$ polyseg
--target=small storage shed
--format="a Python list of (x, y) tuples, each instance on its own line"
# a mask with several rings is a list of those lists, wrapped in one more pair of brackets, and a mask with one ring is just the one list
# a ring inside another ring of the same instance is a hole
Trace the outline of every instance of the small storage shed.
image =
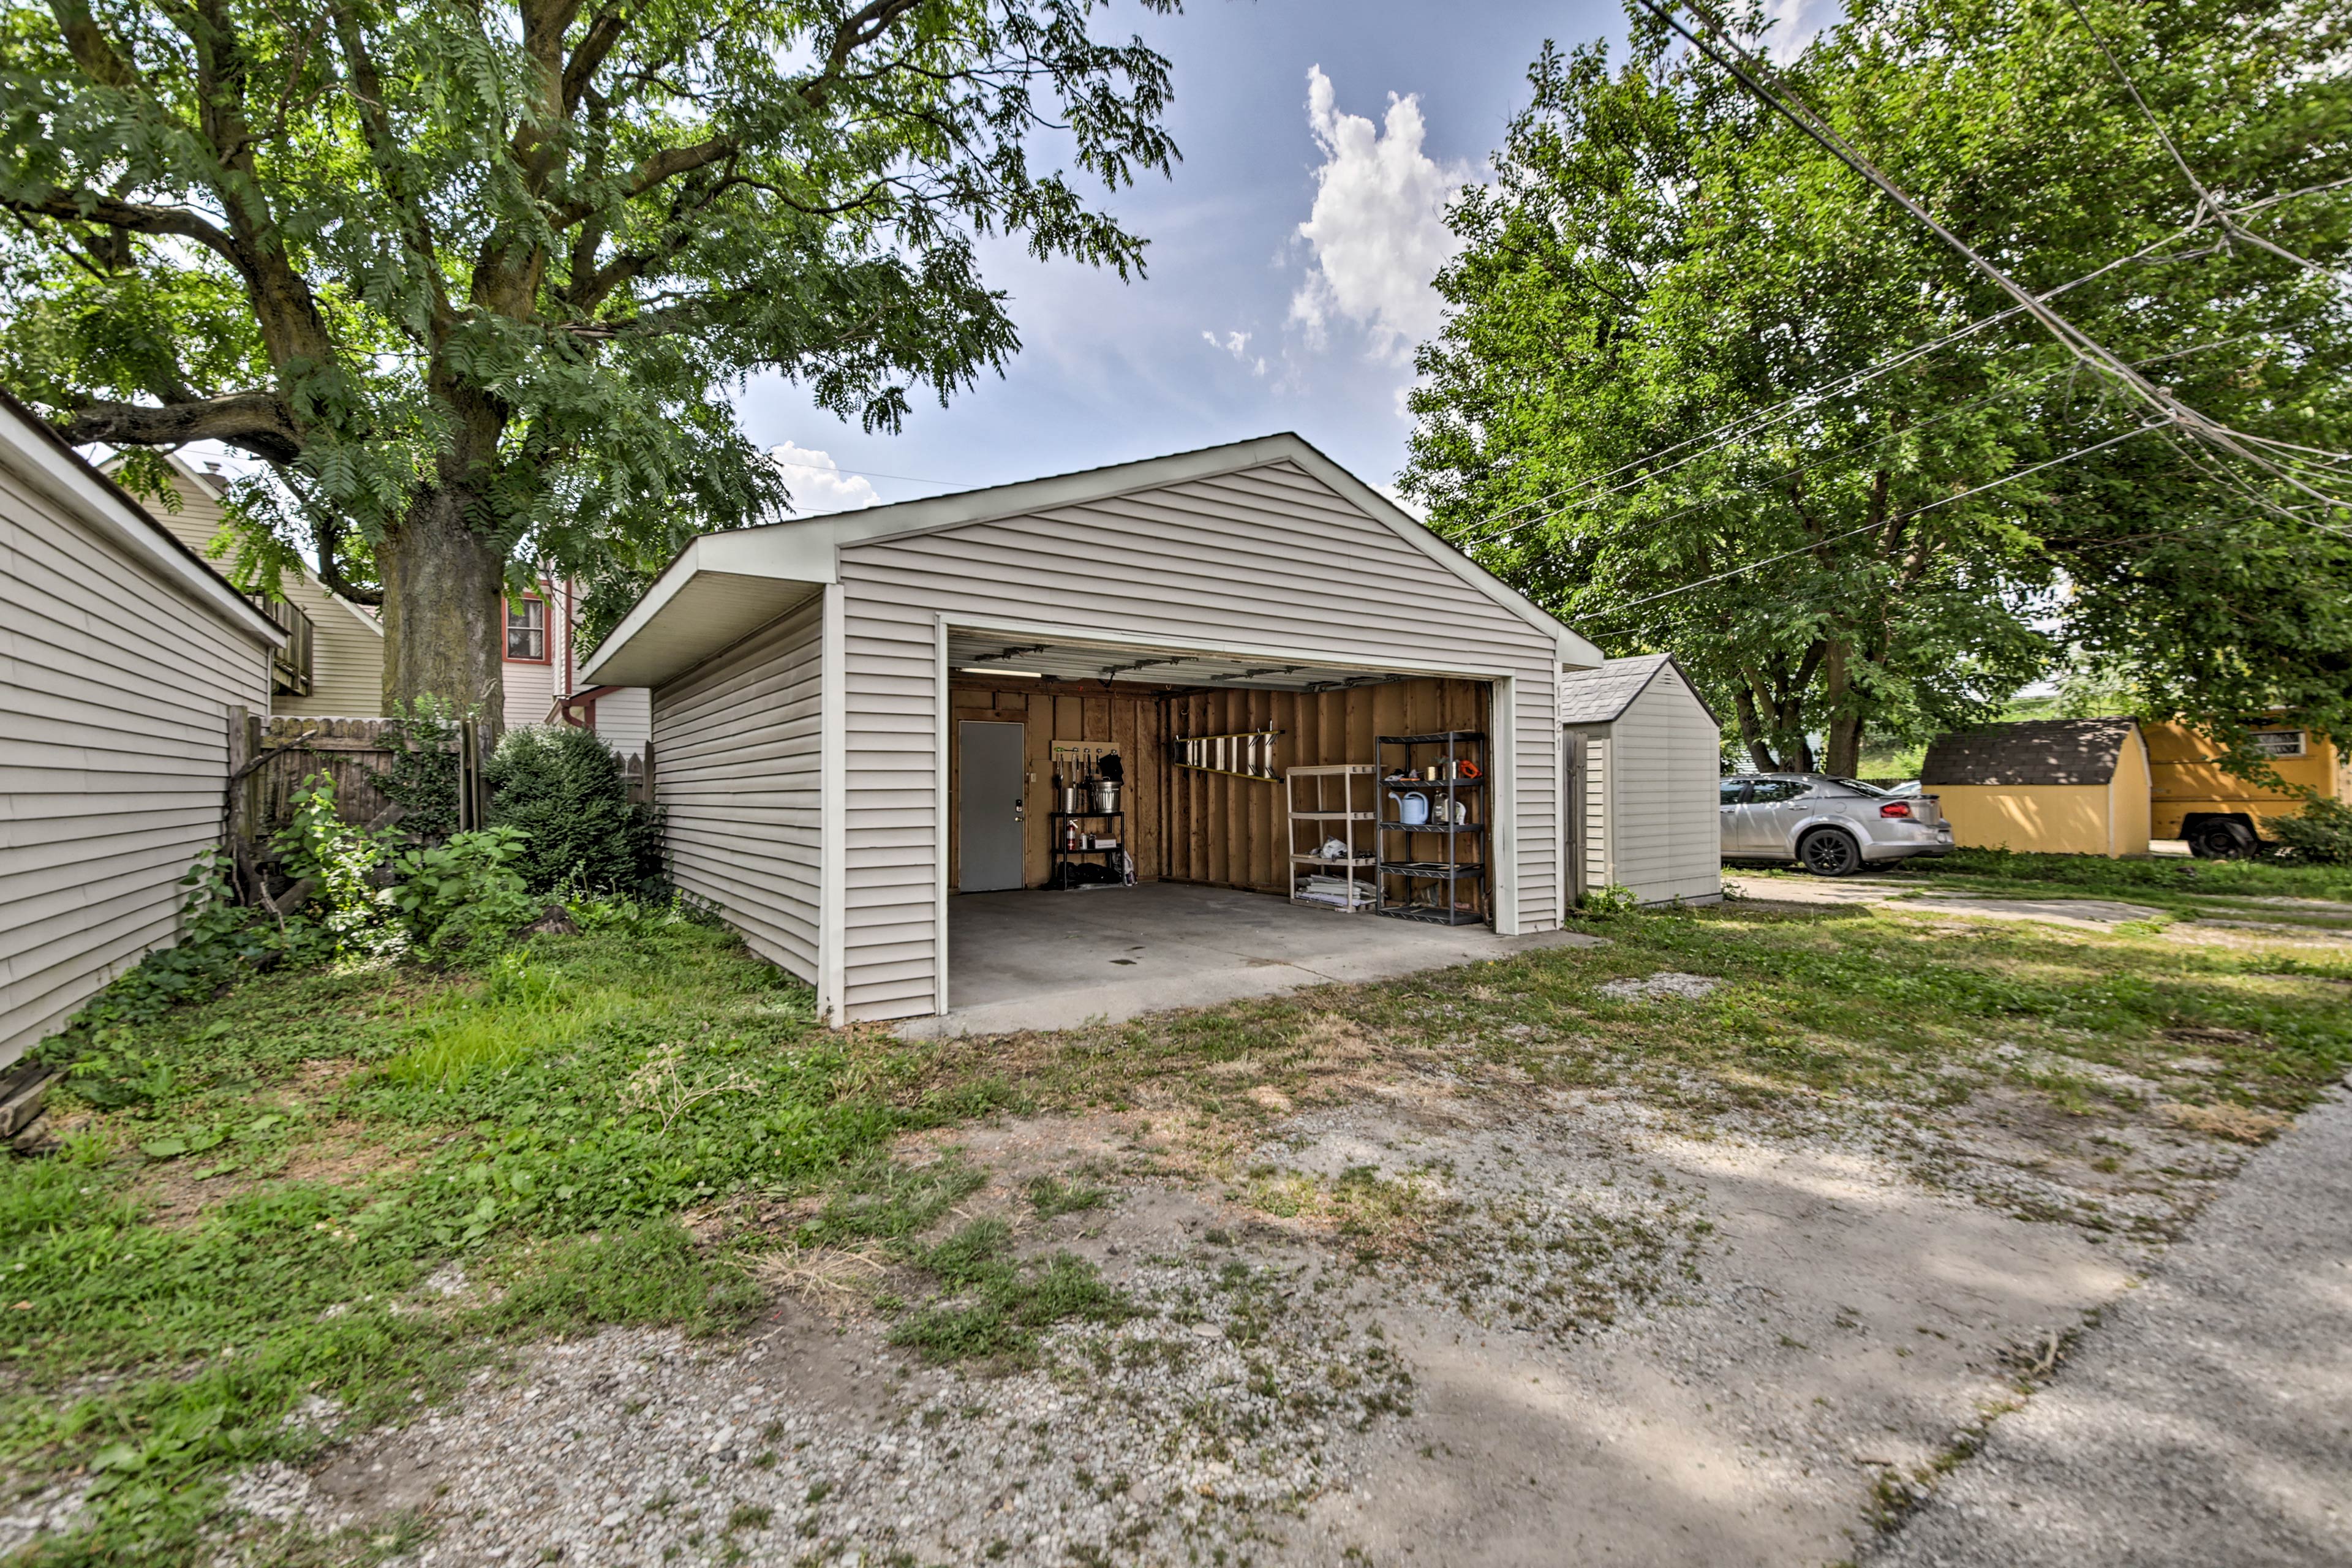
[(112, 977), (176, 933), (184, 871), (221, 834), (230, 708), (268, 710), (271, 656), (284, 637), (268, 618), (22, 405), (0, 393), (0, 779), (7, 807), (0, 816), (0, 1065), (55, 1030)]
[[(1280, 779), (1290, 765), (1396, 763), (1382, 737), (1471, 731), (1481, 763), (1461, 842), (1482, 860), (1472, 890), (1497, 933), (1541, 932), (1560, 921), (1559, 674), (1601, 663), (1598, 650), (1293, 434), (973, 492), (707, 535), (690, 543), (581, 668), (584, 681), (652, 687), (654, 738), (673, 875), (681, 887), (716, 901), (756, 951), (815, 985), (823, 1016), (836, 1021), (922, 1017), (950, 1007), (950, 894), (1045, 886), (1074, 823), (1055, 814), (1055, 773), (1114, 750), (1126, 769), (1118, 820), (1084, 825), (1119, 842), (1103, 859), (1131, 862), (1135, 878), (1286, 893), (1291, 873)], [(1300, 920), (1375, 919), (1286, 909)]]
[(2150, 768), (2147, 744), (2135, 720), (2121, 718), (2042, 720), (1992, 725), (1940, 737), (1928, 747), (1921, 772), (1921, 788), (1935, 795), (1959, 846), (2036, 852), (2124, 857), (2148, 854), (2150, 831)]
[(1720, 900), (1720, 723), (1670, 655), (1658, 654), (1608, 660), (1598, 668), (1568, 672), (1560, 679), (1564, 764), (1569, 781), (1571, 898), (1612, 886), (1627, 888), (1643, 904)]

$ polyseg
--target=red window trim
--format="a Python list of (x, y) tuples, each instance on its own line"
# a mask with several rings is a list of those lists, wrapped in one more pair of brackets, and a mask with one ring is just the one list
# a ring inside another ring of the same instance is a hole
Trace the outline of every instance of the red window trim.
[(541, 607), (542, 655), (536, 658), (518, 658), (507, 650), (511, 647), (507, 638), (514, 597), (502, 596), (502, 619), (501, 631), (503, 661), (508, 663), (548, 665), (552, 663), (554, 624), (551, 611), (551, 595), (542, 594), (519, 596), (522, 602), (539, 604)]

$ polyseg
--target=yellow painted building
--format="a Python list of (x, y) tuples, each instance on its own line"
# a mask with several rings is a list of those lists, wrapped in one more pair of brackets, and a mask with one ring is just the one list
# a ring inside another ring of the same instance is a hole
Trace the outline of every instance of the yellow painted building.
[(2195, 853), (2210, 856), (2236, 855), (2253, 847), (2272, 819), (2299, 814), (2310, 791), (2352, 804), (2352, 758), (2324, 736), (2282, 723), (2255, 731), (2253, 743), (2279, 776), (2280, 785), (2258, 784), (2224, 772), (2215, 760), (2223, 749), (2207, 735), (2179, 722), (2149, 724), (2146, 731), (2152, 777), (2153, 836), (2187, 839)]
[(1928, 748), (1921, 773), (1921, 790), (1936, 796), (1958, 846), (2120, 858), (2148, 854), (2151, 833), (2149, 749), (2136, 721), (2126, 717), (2082, 720), (2042, 720), (1994, 725), (1940, 737)]

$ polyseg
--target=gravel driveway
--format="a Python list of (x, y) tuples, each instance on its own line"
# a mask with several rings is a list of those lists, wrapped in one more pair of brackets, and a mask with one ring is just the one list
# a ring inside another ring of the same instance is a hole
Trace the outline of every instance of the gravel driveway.
[(1982, 1454), (1962, 1466), (1871, 1563), (1874, 1568), (2336, 1568), (2352, 1562), (2352, 1100), (2339, 1093), (2305, 1114), (2298, 1125), (2256, 1156), (2169, 1252), (2149, 1283), (2124, 1298), (2054, 1384), (1994, 1428)]

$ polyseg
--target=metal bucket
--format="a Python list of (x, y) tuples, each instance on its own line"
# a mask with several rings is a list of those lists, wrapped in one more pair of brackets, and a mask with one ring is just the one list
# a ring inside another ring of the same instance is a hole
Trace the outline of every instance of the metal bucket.
[(1111, 813), (1118, 810), (1121, 784), (1112, 781), (1101, 780), (1095, 783), (1092, 789), (1094, 808), (1098, 813)]
[(1087, 790), (1081, 785), (1065, 785), (1061, 791), (1061, 813), (1066, 816), (1083, 814), (1087, 808)]

